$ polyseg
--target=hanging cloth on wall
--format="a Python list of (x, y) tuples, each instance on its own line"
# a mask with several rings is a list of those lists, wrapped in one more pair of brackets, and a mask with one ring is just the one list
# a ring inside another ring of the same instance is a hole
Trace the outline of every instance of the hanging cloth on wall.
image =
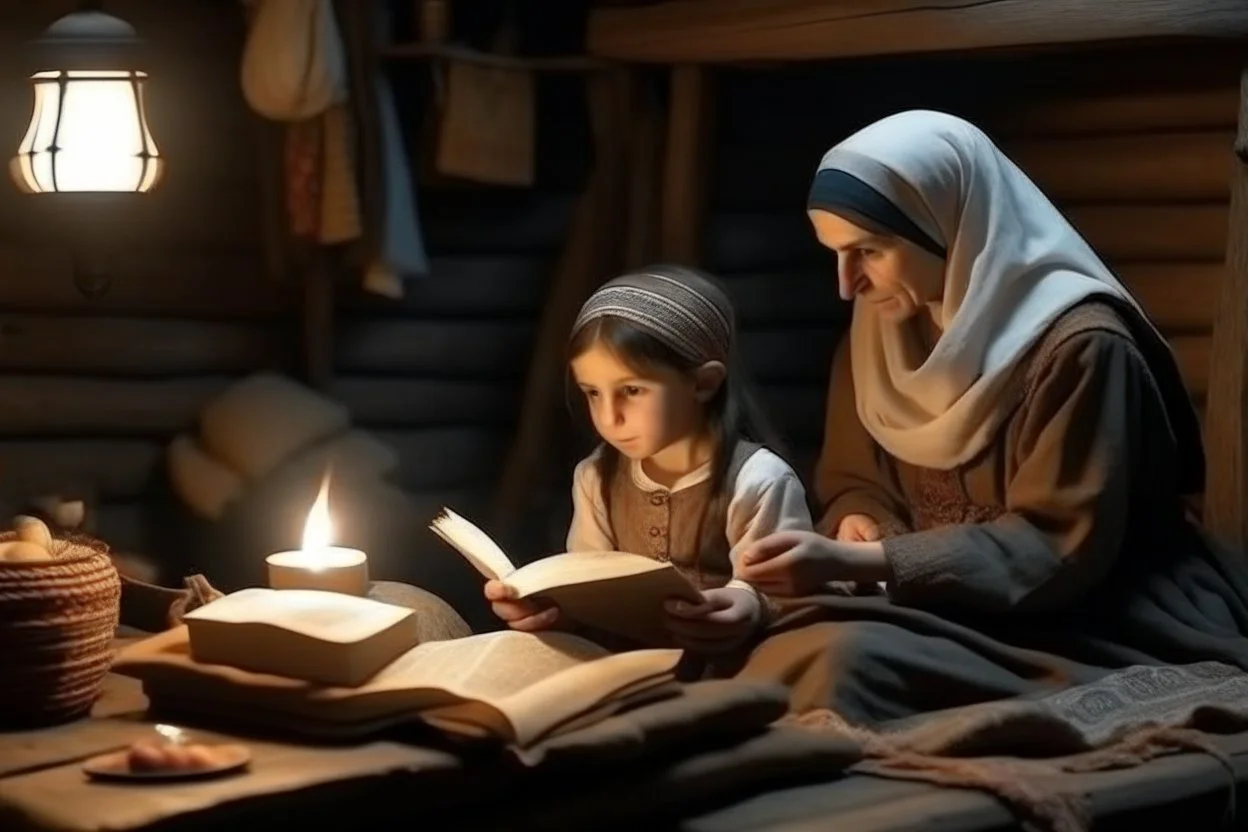
[(256, 113), (271, 120), (291, 122), (300, 121), (322, 115), (333, 105), (346, 103), (347, 97), (346, 62), (331, 0), (249, 0), (251, 20), (243, 52), (240, 79), (245, 100)]
[(391, 42), (391, 27), (386, 0), (347, 0), (336, 5), (330, 0), (242, 0), (249, 8), (250, 25), (240, 77), (247, 102), (260, 116), (284, 125), (283, 208), (287, 232), (296, 238), (324, 243), (355, 242), (351, 259), (361, 268), (364, 290), (391, 297), (402, 297), (404, 278), (428, 276), (430, 266), (423, 239), (403, 132), (390, 84), (375, 56), (377, 48)]
[(286, 124), (284, 150), (284, 186), (288, 232), (297, 239), (319, 244), (339, 244), (360, 238), (363, 229), (355, 169), (356, 155), (349, 107), (347, 62), (332, 0), (250, 0), (250, 24), (239, 75), (245, 100), (258, 115)]
[(369, 57), (378, 49), (393, 41), (393, 23), (386, 0), (371, 0), (371, 4), (364, 2), (348, 4), (358, 24), (358, 36), (347, 41), (353, 66), (360, 70), (353, 73), (354, 88), (360, 89), (357, 99), (372, 101), (374, 135), (365, 162), (376, 164), (368, 196), (370, 208), (368, 238), (363, 284), (367, 291), (393, 298), (403, 297), (403, 280), (427, 277), (431, 269), (420, 222), (415, 180), (409, 158), (408, 145), (391, 83), (380, 64)]
[[(440, 98), (433, 163), (437, 174), (494, 185), (526, 187), (533, 185), (535, 176), (535, 89), (533, 73), (522, 65), (488, 64), (450, 58), (445, 63), (445, 81)], [(515, 56), (518, 38), (514, 5), (508, 3), (506, 16), (494, 41), (493, 52), (502, 57)]]

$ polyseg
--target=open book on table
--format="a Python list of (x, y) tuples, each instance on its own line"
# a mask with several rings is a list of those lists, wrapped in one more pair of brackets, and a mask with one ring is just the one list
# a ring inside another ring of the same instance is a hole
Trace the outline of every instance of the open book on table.
[(154, 706), (225, 718), (313, 736), (347, 737), (366, 734), (391, 725), (421, 719), (451, 734), (497, 738), (524, 748), (571, 725), (581, 725), (606, 715), (641, 693), (672, 682), (682, 652), (672, 649), (648, 649), (615, 654), (576, 635), (555, 632), (538, 634), (504, 631), (420, 644), (406, 652), (358, 688), (330, 686), (193, 660), (185, 625), (133, 644), (120, 651), (112, 671), (141, 681)]
[(567, 619), (647, 645), (667, 645), (671, 640), (663, 623), (663, 604), (669, 597), (701, 604), (702, 596), (694, 586), (673, 564), (636, 554), (612, 551), (579, 552), (553, 555), (517, 568), (495, 542), (477, 526), (448, 509), (444, 509), (429, 526), (435, 533), (459, 552), (486, 578), (499, 580), (516, 590), (518, 598), (546, 598), (556, 604)]

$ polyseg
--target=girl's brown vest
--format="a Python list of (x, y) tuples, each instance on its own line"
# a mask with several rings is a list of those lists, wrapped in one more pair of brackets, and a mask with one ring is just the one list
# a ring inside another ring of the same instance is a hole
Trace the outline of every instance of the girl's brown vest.
[[(711, 539), (715, 541), (708, 551), (699, 551), (703, 521), (712, 495), (710, 478), (674, 493), (665, 489), (645, 491), (633, 481), (631, 465), (622, 459), (604, 496), (611, 530), (618, 550), (646, 555), (654, 559), (671, 562), (701, 589), (723, 587), (732, 576), (732, 565), (729, 558), (730, 546), (725, 529)], [(731, 489), (745, 463), (763, 446), (741, 440), (736, 445), (725, 479), (726, 487)]]

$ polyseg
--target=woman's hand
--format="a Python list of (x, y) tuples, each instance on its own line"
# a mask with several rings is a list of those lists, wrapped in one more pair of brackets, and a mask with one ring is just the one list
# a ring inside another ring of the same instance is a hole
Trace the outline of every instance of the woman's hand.
[(868, 515), (862, 514), (849, 514), (842, 518), (836, 532), (836, 539), (840, 541), (861, 542), (871, 542), (880, 540), (880, 529), (878, 523)]
[(742, 554), (741, 565), (737, 577), (750, 583), (766, 594), (778, 597), (805, 596), (819, 591), (831, 581), (869, 582), (890, 580), (891, 572), (881, 543), (835, 541), (814, 532), (800, 531), (786, 531), (771, 534), (756, 542)]
[(742, 587), (725, 587), (702, 591), (703, 603), (699, 605), (679, 600), (670, 600), (665, 604), (667, 625), (677, 645), (692, 652), (708, 655), (727, 653), (743, 644), (755, 632), (762, 620), (763, 609), (758, 595), (750, 589)]
[(492, 611), (513, 629), (526, 632), (532, 632), (551, 629), (560, 622), (560, 609), (552, 604), (543, 604), (527, 600), (518, 600), (513, 588), (497, 580), (488, 580), (484, 587), (485, 598), (491, 602)]

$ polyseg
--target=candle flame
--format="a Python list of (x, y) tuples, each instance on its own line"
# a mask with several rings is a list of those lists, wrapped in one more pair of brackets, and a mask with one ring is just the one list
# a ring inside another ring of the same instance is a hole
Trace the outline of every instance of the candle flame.
[(305, 553), (310, 552), (323, 552), (330, 548), (333, 530), (328, 507), (329, 473), (327, 472), (322, 481), (319, 493), (308, 515), (305, 525), (302, 542), (302, 549)]

